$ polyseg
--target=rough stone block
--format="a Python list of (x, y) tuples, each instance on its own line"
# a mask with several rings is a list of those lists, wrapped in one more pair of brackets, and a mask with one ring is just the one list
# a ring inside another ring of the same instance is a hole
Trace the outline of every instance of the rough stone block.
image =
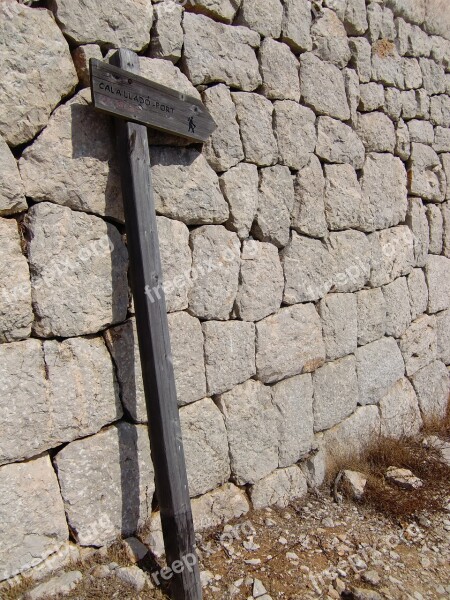
[(345, 27), (348, 33), (352, 35), (363, 35), (366, 31), (368, 27), (368, 24), (365, 0), (347, 0), (343, 17)]
[(256, 373), (255, 360), (255, 325), (252, 323), (236, 321), (224, 322), (210, 321), (202, 324), (205, 341), (205, 358), (208, 393), (212, 395), (224, 392), (252, 377)]
[(355, 170), (351, 165), (346, 164), (324, 165), (325, 173), (325, 193), (324, 197), (325, 207), (325, 213), (328, 226), (330, 230), (342, 230), (357, 227), (360, 223), (360, 217), (362, 197), (361, 190)]
[(228, 441), (223, 417), (220, 411), (211, 399), (207, 398), (181, 408), (180, 413), (181, 427), (188, 479), (189, 491), (191, 496), (197, 496), (205, 493), (226, 482), (230, 475), (230, 462), (228, 454)]
[(245, 514), (250, 510), (249, 502), (245, 493), (230, 482), (198, 498), (192, 500), (192, 510), (195, 530), (199, 531), (220, 525)]
[(372, 43), (381, 40), (392, 41), (395, 37), (395, 33), (394, 16), (391, 10), (381, 5), (377, 2), (371, 2), (367, 8), (367, 14), (369, 29), (369, 38)]
[(123, 422), (104, 430), (94, 436), (75, 441), (63, 448), (54, 458), (67, 518), (70, 528), (79, 544), (83, 546), (102, 546), (112, 541), (119, 535), (127, 537), (135, 533), (138, 528), (143, 525), (150, 515), (154, 490), (153, 471), (147, 427), (142, 425), (133, 425)]
[(328, 363), (313, 373), (314, 397), (314, 432), (321, 431), (330, 428), (342, 421), (356, 410), (358, 399), (358, 384), (356, 370), (356, 360), (354, 356), (347, 356), (336, 361)]
[(420, 58), (419, 61), (423, 79), (423, 88), (431, 95), (440, 94), (446, 92), (445, 69), (440, 65), (436, 64), (434, 60), (424, 58)]
[(440, 156), (444, 172), (446, 177), (447, 185), (446, 199), (450, 201), (450, 153), (442, 154)]
[(439, 126), (446, 127), (450, 127), (450, 97), (447, 95), (437, 95), (431, 97), (430, 102), (430, 119), (433, 124)]
[(243, 241), (238, 293), (235, 305), (236, 315), (241, 319), (247, 321), (258, 321), (280, 309), (284, 288), (284, 281), (283, 270), (279, 258), (277, 248), (269, 243), (261, 243), (253, 240)]
[(333, 274), (332, 281), (334, 291), (341, 293), (344, 292), (354, 292), (363, 288), (369, 279), (371, 268), (371, 251), (369, 242), (367, 237), (364, 233), (353, 230), (349, 230), (341, 232), (334, 232), (329, 235), (329, 247), (335, 266), (335, 270)]
[(437, 346), (437, 358), (439, 359), (447, 365), (450, 365), (450, 310), (446, 310), (436, 315)]
[(360, 102), (360, 89), (358, 76), (355, 70), (348, 68), (343, 69), (344, 80), (348, 102), (350, 110), (351, 115), (350, 120), (351, 125), (354, 126), (357, 121), (357, 112), (358, 106)]
[(313, 387), (310, 373), (283, 380), (272, 387), (272, 393), (273, 403), (278, 412), (279, 466), (280, 468), (287, 467), (295, 463), (303, 456), (310, 451), (313, 441)]
[[(450, 152), (450, 127), (445, 128), (439, 126), (435, 128), (435, 133), (434, 137), (433, 148), (436, 152), (441, 153), (446, 152)], [(447, 197), (448, 195), (448, 188), (450, 185), (446, 174), (447, 184)]]
[(258, 34), (244, 27), (229, 26), (218, 23), (202, 15), (197, 15), (185, 12), (183, 20), (184, 38), (183, 64), (187, 75), (194, 85), (221, 82), (233, 87), (247, 91), (252, 91), (260, 85), (261, 79), (254, 48), (259, 46), (260, 39)]
[(292, 212), (291, 226), (296, 232), (315, 237), (326, 237), (328, 233), (325, 217), (324, 197), (325, 181), (320, 161), (315, 155), (311, 155), (308, 164), (299, 171), (296, 176), (294, 182), (294, 206)]
[(312, 49), (312, 41), (310, 31), (312, 19), (310, 0), (285, 0), (283, 5), (282, 34), (281, 39), (295, 51), (308, 51)]
[(2, 499), (0, 511), (0, 530), (2, 541), (2, 550), (0, 556), (0, 580), (7, 579), (31, 567), (36, 566), (48, 556), (58, 551), (67, 540), (69, 535), (57, 478), (48, 455), (44, 455), (34, 460), (0, 467), (0, 492)]
[(323, 341), (320, 319), (313, 305), (307, 304), (280, 309), (277, 314), (270, 316), (256, 324), (257, 331), (256, 354), (257, 378), (266, 383), (272, 383), (299, 374), (313, 371), (325, 362), (325, 349)]
[(361, 83), (366, 83), (370, 81), (371, 77), (371, 47), (369, 41), (364, 37), (349, 38), (349, 45), (352, 56), (352, 64), (356, 70)]
[(364, 345), (377, 340), (384, 336), (386, 331), (386, 306), (383, 294), (380, 288), (368, 290), (363, 290), (356, 293), (357, 308), (358, 345)]
[(90, 77), (89, 62), (91, 58), (103, 61), (103, 55), (98, 44), (87, 44), (85, 45), (79, 46), (72, 51), (72, 57), (77, 73), (79, 81), (82, 87), (90, 87)]
[(358, 348), (356, 352), (357, 371), (359, 390), (359, 404), (363, 405), (370, 404), (378, 404), (380, 400), (397, 380), (403, 377), (405, 368), (403, 358), (397, 344), (393, 338), (387, 337)]
[(391, 118), (395, 121), (399, 119), (402, 113), (402, 99), (401, 92), (395, 88), (389, 88), (389, 87), (385, 89), (385, 105), (384, 109), (386, 113)]
[(2, 242), (0, 253), (0, 343), (15, 341), (29, 337), (33, 320), (33, 315), (31, 303), (31, 288), (29, 268), (27, 261), (21, 250), (21, 242), (16, 220), (9, 220), (0, 218), (0, 236)]
[(393, 11), (395, 15), (403, 18), (410, 23), (421, 25), (425, 19), (426, 4), (426, 0), (387, 0), (386, 5)]
[(240, 243), (236, 234), (228, 231), (222, 226), (207, 225), (196, 229), (192, 232), (190, 242), (192, 250), (192, 270), (194, 282), (189, 294), (189, 312), (195, 316), (206, 319), (214, 319), (225, 320), (229, 318), (237, 294), (240, 263)]
[(195, 149), (189, 148), (184, 149), (153, 146), (151, 150), (152, 178), (156, 210), (161, 215), (184, 222), (188, 225), (194, 225), (226, 222), (229, 216), (228, 206), (220, 191), (218, 176), (208, 164), (204, 156)]
[(405, 362), (406, 374), (409, 376), (438, 358), (437, 353), (437, 333), (436, 320), (435, 316), (423, 315), (416, 319), (400, 338), (399, 345), (401, 351)]
[(407, 126), (403, 119), (400, 119), (397, 125), (396, 134), (396, 142), (395, 155), (399, 157), (401, 160), (406, 161), (409, 159), (411, 151), (411, 147), (409, 131)]
[(259, 51), (259, 62), (262, 79), (261, 93), (268, 98), (272, 100), (293, 100), (297, 102), (300, 100), (299, 64), (297, 59), (286, 44), (274, 41), (273, 39), (265, 38), (261, 44)]
[(68, 95), (76, 86), (78, 79), (71, 57), (69, 47), (60, 30), (49, 12), (44, 10), (36, 10), (10, 0), (6, 0), (0, 4), (0, 89), (3, 100), (0, 109), (0, 134), (9, 145), (15, 146), (29, 141), (46, 126), (51, 113), (64, 96)]
[(367, 152), (387, 152), (394, 153), (396, 141), (394, 125), (389, 117), (380, 112), (372, 112), (359, 115), (356, 132), (363, 143)]
[(235, 22), (240, 25), (244, 25), (257, 32), (262, 36), (276, 38), (280, 38), (283, 14), (283, 7), (280, 0), (242, 0), (241, 7)]
[(405, 87), (407, 89), (416, 89), (421, 87), (423, 82), (423, 77), (418, 60), (414, 58), (404, 58), (402, 64), (403, 71), (404, 75)]
[(389, 283), (401, 276), (408, 275), (411, 271), (415, 263), (414, 252), (414, 242), (411, 230), (406, 226), (403, 225), (371, 234), (368, 239), (372, 248), (372, 269), (370, 277), (370, 286), (377, 287)]
[(384, 107), (385, 101), (385, 91), (383, 85), (373, 82), (360, 85), (360, 96), (359, 109), (363, 112), (370, 112)]
[(5, 216), (10, 215), (24, 211), (28, 209), (24, 193), (24, 187), (18, 169), (16, 161), (6, 142), (0, 137), (0, 216)]
[(408, 128), (411, 142), (431, 145), (434, 141), (434, 130), (433, 126), (430, 122), (421, 120), (414, 119), (408, 122)]
[(426, 211), (421, 199), (417, 198), (409, 198), (408, 203), (408, 210), (406, 218), (406, 223), (412, 231), (414, 248), (415, 265), (421, 267), (425, 266), (428, 257), (429, 247), (429, 229)]
[(343, 24), (334, 11), (324, 8), (317, 16), (311, 28), (311, 32), (313, 43), (314, 54), (323, 60), (333, 64), (340, 68), (345, 67), (351, 58), (351, 53), (345, 28)]
[(350, 115), (350, 110), (348, 104), (344, 82), (343, 75), (336, 66), (321, 60), (312, 53), (307, 53), (300, 56), (300, 83), (303, 102), (317, 113), (343, 120), (349, 119)]
[(319, 302), (319, 311), (322, 321), (322, 327), (327, 359), (333, 360), (355, 352), (357, 345), (357, 306), (355, 294), (329, 294)]
[(428, 146), (423, 144), (413, 143), (410, 160), (408, 164), (408, 175), (409, 191), (412, 195), (421, 197), (426, 200), (441, 202), (445, 199), (446, 187), (446, 181), (445, 174), (438, 156), (434, 150)]
[(272, 402), (270, 388), (264, 386), (259, 382), (250, 380), (219, 396), (218, 405), (224, 416), (228, 438), (232, 475), (236, 482), (240, 485), (255, 483), (276, 469), (278, 465), (278, 445), (277, 412)]
[(300, 469), (295, 465), (284, 469), (280, 469), (275, 471), (259, 481), (250, 488), (250, 496), (254, 510), (257, 510), (274, 505), (280, 508), (286, 507), (294, 500), (307, 495), (307, 479)]
[(154, 21), (151, 33), (150, 45), (148, 51), (150, 56), (171, 61), (175, 63), (181, 58), (183, 43), (183, 31), (181, 23), (183, 12), (182, 7), (174, 2), (169, 8), (166, 2), (154, 5)]
[(29, 235), (28, 254), (31, 272), (32, 298), (35, 313), (34, 332), (43, 337), (67, 337), (94, 333), (110, 325), (124, 320), (127, 312), (128, 298), (127, 270), (128, 264), (127, 250), (117, 229), (99, 218), (45, 202), (35, 205), (28, 212), (24, 222)]
[(431, 40), (427, 34), (417, 25), (412, 25), (401, 18), (395, 20), (397, 35), (396, 43), (400, 54), (403, 55), (417, 57), (424, 56), (426, 57), (430, 55), (432, 44)]
[(25, 187), (26, 195), (37, 201), (49, 201), (75, 209), (113, 218), (120, 221), (124, 220), (123, 213), (121, 186), (113, 130), (109, 119), (97, 113), (90, 104), (90, 90), (85, 89), (67, 103), (57, 108), (50, 120), (48, 125), (36, 141), (24, 151), (19, 163), (21, 174)]
[(428, 261), (425, 270), (426, 279), (429, 291), (428, 312), (433, 313), (450, 308), (450, 259), (442, 256), (429, 255)]
[(450, 202), (447, 202), (441, 205), (441, 209), (443, 220), (443, 245), (442, 252), (445, 257), (450, 258)]
[(386, 306), (386, 334), (397, 338), (404, 334), (411, 322), (411, 311), (409, 301), (409, 293), (406, 277), (399, 277), (398, 279), (382, 287), (382, 290)]
[(313, 111), (294, 102), (290, 101), (279, 101), (274, 103), (274, 131), (278, 145), (280, 160), (282, 164), (297, 170), (301, 169), (307, 165), (316, 147), (317, 137), (315, 126), (316, 117)]
[[(299, 465), (307, 480), (308, 488), (316, 489), (320, 487), (324, 482), (326, 474), (326, 456), (321, 442), (317, 443), (316, 440), (317, 449), (304, 461)], [(317, 434), (320, 436), (323, 434)]]
[(428, 33), (441, 36), (450, 41), (450, 35), (449, 31), (450, 27), (450, 19), (444, 0), (428, 0), (426, 7), (426, 13), (424, 27)]
[(367, 155), (360, 180), (363, 198), (361, 222), (360, 228), (369, 232), (394, 226), (403, 221), (406, 215), (407, 205), (406, 171), (401, 159), (385, 153), (371, 153)]
[[(163, 285), (166, 302), (166, 307), (169, 312), (186, 309), (188, 306), (188, 293), (191, 288), (192, 283), (190, 277), (192, 263), (191, 252), (189, 246), (189, 231), (186, 225), (180, 222), (161, 216), (157, 218), (157, 224), (161, 259), (163, 275), (164, 280)], [(160, 289), (156, 288), (147, 292), (153, 295), (152, 296), (156, 301), (160, 293)]]
[(332, 465), (336, 458), (343, 459), (351, 459), (363, 454), (372, 441), (376, 440), (379, 436), (380, 430), (380, 417), (378, 407), (374, 406), (361, 406), (352, 415), (334, 427), (324, 433), (323, 441), (323, 445), (327, 463)]
[(372, 49), (372, 79), (387, 86), (392, 86), (403, 89), (404, 85), (404, 78), (402, 58), (398, 53), (394, 43), (385, 39), (381, 39), (373, 44)]
[(356, 169), (361, 169), (363, 166), (365, 153), (363, 144), (355, 132), (347, 125), (329, 117), (318, 117), (317, 126), (318, 135), (316, 151), (318, 156), (328, 162), (335, 163), (346, 163), (350, 164)]
[(425, 422), (430, 419), (437, 418), (441, 419), (445, 416), (448, 404), (449, 394), (450, 389), (449, 382), (449, 376), (447, 368), (443, 362), (436, 360), (418, 371), (412, 376), (411, 381), (417, 395), (422, 415)]
[(285, 285), (283, 300), (287, 304), (294, 304), (301, 302), (313, 301), (322, 298), (333, 286), (333, 277), (337, 270), (335, 261), (332, 255), (323, 243), (319, 240), (299, 235), (293, 231), (290, 242), (280, 255), (284, 271)]
[(426, 311), (428, 303), (428, 290), (423, 269), (413, 269), (407, 278), (409, 292), (411, 311), (411, 319), (414, 320), (419, 316)]
[(258, 171), (256, 165), (244, 163), (240, 164), (232, 168), (220, 177), (220, 186), (223, 194), (228, 203), (230, 212), (230, 216), (226, 225), (228, 229), (235, 231), (240, 239), (244, 239), (248, 237), (252, 225), (258, 208), (258, 188), (259, 182)]
[(260, 170), (258, 209), (252, 231), (254, 237), (263, 242), (269, 242), (280, 248), (288, 244), (291, 218), (294, 202), (294, 187), (292, 178), (288, 167), (277, 165)]
[(400, 439), (404, 437), (414, 436), (418, 433), (422, 425), (422, 419), (419, 408), (417, 396), (410, 382), (406, 378), (402, 378), (392, 386), (384, 397), (380, 400), (381, 435), (388, 438)]
[(244, 153), (240, 136), (235, 104), (233, 103), (229, 89), (224, 84), (220, 84), (206, 89), (203, 95), (203, 101), (217, 125), (217, 128), (203, 146), (203, 152), (208, 162), (212, 168), (218, 172), (225, 171), (234, 166), (244, 159)]

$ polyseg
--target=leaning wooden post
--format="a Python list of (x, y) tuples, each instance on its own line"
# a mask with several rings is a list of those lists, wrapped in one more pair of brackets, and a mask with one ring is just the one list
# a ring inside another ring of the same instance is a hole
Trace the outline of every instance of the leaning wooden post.
[[(146, 126), (115, 118), (117, 149), (120, 165), (128, 247), (130, 260), (131, 282), (134, 301), (143, 380), (148, 416), (148, 423), (155, 474), (156, 487), (168, 566), (178, 565), (171, 579), (171, 594), (174, 600), (201, 600), (202, 595), (197, 558), (194, 562), (191, 557), (196, 556), (194, 532), (172, 362), (165, 300), (162, 285), (162, 275), (156, 218), (150, 172), (150, 158)], [(118, 67), (134, 73), (139, 73), (139, 59), (133, 51), (119, 50), (111, 57), (110, 62)], [(145, 291), (156, 289), (160, 291), (156, 299)]]

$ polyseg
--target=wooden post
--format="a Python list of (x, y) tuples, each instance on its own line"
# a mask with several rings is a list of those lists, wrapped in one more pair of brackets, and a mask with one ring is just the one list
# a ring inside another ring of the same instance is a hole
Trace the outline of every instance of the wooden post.
[[(150, 171), (150, 158), (146, 126), (115, 118), (117, 148), (120, 164), (128, 249), (130, 258), (131, 280), (135, 309), (143, 380), (147, 409), (150, 441), (155, 473), (156, 491), (159, 504), (168, 567), (176, 565), (170, 582), (172, 600), (201, 600), (202, 596), (198, 564), (195, 551), (195, 540), (173, 369), (165, 301), (162, 285), (162, 275), (156, 219)], [(139, 59), (133, 51), (119, 49), (110, 59), (112, 64), (135, 73), (139, 73)], [(156, 288), (161, 291), (157, 300), (144, 292)]]

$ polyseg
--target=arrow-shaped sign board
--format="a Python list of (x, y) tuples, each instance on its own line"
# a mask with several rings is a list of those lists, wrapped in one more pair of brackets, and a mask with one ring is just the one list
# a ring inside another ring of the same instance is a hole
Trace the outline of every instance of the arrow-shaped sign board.
[(209, 112), (200, 100), (149, 80), (133, 73), (96, 59), (90, 59), (90, 69), (92, 98), (94, 107), (101, 112), (151, 127), (158, 130), (184, 137), (193, 141), (204, 142), (217, 127)]

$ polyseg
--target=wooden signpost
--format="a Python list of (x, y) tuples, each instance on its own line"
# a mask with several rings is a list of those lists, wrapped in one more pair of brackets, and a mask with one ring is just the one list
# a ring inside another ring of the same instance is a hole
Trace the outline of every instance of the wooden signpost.
[(147, 126), (198, 141), (205, 141), (215, 128), (215, 124), (205, 107), (199, 100), (139, 77), (139, 58), (133, 51), (119, 50), (110, 59), (112, 65), (91, 59), (91, 85), (94, 107), (115, 117), (117, 148), (120, 164), (128, 249), (144, 388), (147, 408), (149, 433), (167, 562), (172, 571), (170, 582), (172, 599), (177, 600), (201, 600), (202, 594), (197, 560), (193, 563), (185, 557), (195, 556), (195, 540), (174, 377), (164, 293), (156, 300), (146, 295), (144, 290), (162, 286), (162, 275), (156, 219), (151, 179)]

